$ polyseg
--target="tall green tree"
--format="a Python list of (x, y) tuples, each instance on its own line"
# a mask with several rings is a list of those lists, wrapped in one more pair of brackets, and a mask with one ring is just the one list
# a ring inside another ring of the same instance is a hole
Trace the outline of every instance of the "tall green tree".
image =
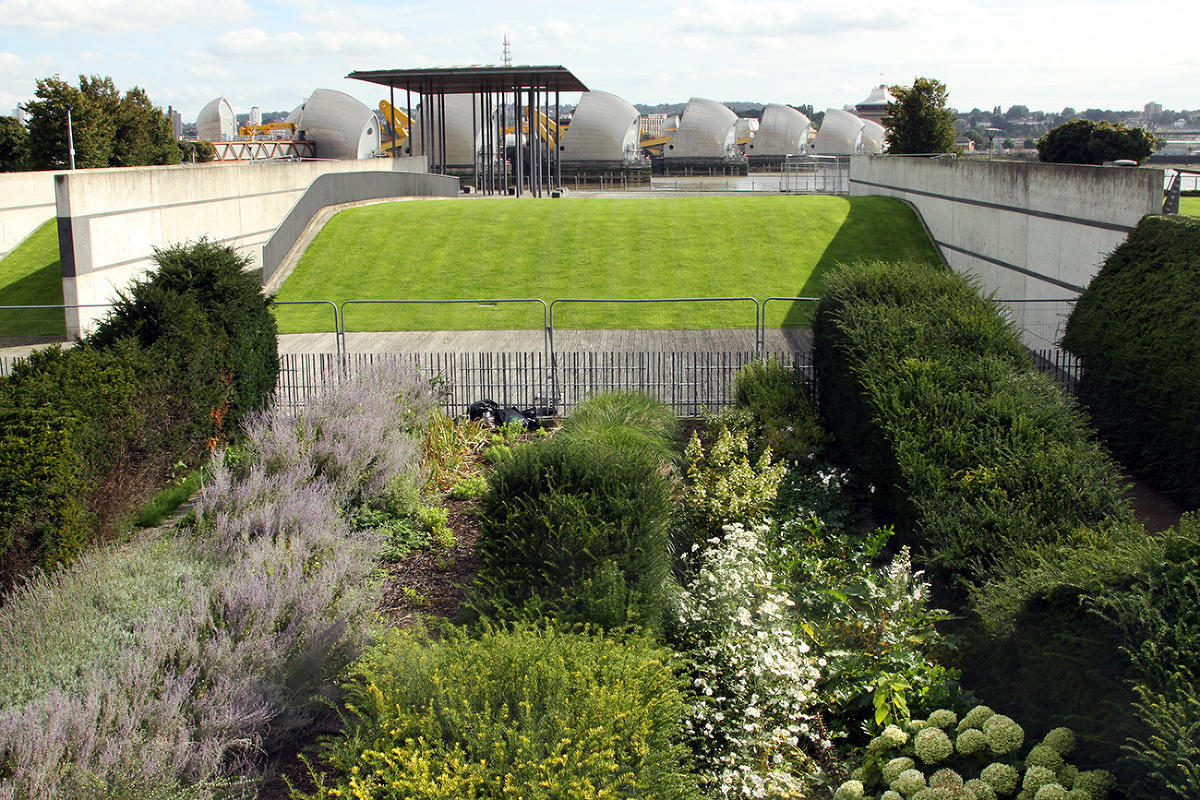
[(103, 103), (96, 100), (101, 94), (98, 87), (89, 85), (89, 95), (56, 76), (36, 80), (35, 100), (27, 103), (30, 165), (33, 169), (58, 169), (69, 165), (68, 142), (68, 108), (70, 113), (76, 156), (75, 160), (77, 168), (108, 167), (111, 159), (113, 134), (110, 120), (105, 113)]
[(952, 152), (956, 136), (954, 125), (955, 114), (947, 106), (947, 92), (945, 84), (930, 78), (915, 78), (912, 87), (894, 86), (889, 88), (895, 100), (889, 103), (883, 123), (888, 129), (887, 138), (889, 152), (896, 154), (918, 154)]
[(67, 108), (70, 106), (77, 168), (179, 164), (180, 150), (172, 135), (170, 122), (161, 109), (153, 105), (145, 91), (135, 86), (122, 95), (109, 77), (81, 76), (78, 89), (56, 76), (37, 81), (36, 101), (28, 102), (30, 166), (35, 169), (57, 169), (68, 165), (67, 126)]
[(15, 117), (7, 116), (0, 116), (0, 172), (7, 172), (20, 171), (26, 169), (27, 157), (26, 149), (28, 136), (25, 128)]

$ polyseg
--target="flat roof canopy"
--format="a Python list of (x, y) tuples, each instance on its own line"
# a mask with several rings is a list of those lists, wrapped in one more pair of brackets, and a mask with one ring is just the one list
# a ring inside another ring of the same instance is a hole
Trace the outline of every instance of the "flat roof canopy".
[(564, 66), (465, 66), (457, 67), (391, 70), (355, 71), (345, 77), (400, 89), (432, 94), (460, 94), (508, 91), (515, 86), (561, 92), (587, 92), (587, 87)]

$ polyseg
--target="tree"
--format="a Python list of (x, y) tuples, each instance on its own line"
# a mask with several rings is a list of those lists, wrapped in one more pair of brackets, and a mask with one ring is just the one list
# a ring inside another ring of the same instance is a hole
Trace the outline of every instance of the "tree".
[(161, 110), (153, 105), (144, 91), (136, 86), (122, 96), (110, 77), (81, 76), (78, 89), (56, 76), (36, 81), (36, 100), (25, 105), (29, 115), (29, 163), (33, 169), (54, 169), (69, 165), (67, 137), (67, 109), (70, 108), (76, 167), (81, 168), (179, 163), (180, 154), (171, 132), (170, 121)]
[(985, 139), (977, 130), (968, 128), (962, 134), (973, 143), (976, 149), (982, 149), (985, 145)]
[(951, 152), (956, 138), (954, 126), (955, 113), (947, 108), (947, 93), (945, 84), (931, 78), (915, 78), (912, 87), (898, 86), (889, 87), (895, 101), (889, 102), (883, 122), (888, 129), (886, 137), (890, 152), (894, 154), (914, 154)]
[(15, 117), (7, 116), (0, 116), (0, 172), (23, 171), (26, 167), (27, 131)]
[(1030, 116), (1030, 112), (1027, 106), (1023, 105), (1012, 105), (1005, 113), (1006, 119), (1010, 121), (1026, 118)]
[(215, 147), (209, 142), (201, 140), (179, 142), (179, 147), (182, 163), (205, 163), (214, 160), (216, 156)]
[(1036, 142), (1040, 161), (1052, 163), (1097, 164), (1122, 159), (1129, 159), (1139, 162), (1143, 161), (1154, 151), (1155, 141), (1151, 134), (1140, 128), (1128, 128), (1120, 124), (1082, 119), (1075, 119), (1049, 131)]

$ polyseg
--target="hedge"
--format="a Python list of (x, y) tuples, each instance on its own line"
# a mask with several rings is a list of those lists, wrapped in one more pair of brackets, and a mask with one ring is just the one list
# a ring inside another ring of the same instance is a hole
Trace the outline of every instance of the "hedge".
[(822, 412), (845, 455), (859, 464), (862, 476), (875, 488), (876, 513), (893, 522), (914, 542), (923, 561), (974, 582), (1033, 544), (1068, 539), (1077, 528), (1131, 513), (1123, 495), (1125, 487), (1109, 457), (1092, 439), (1083, 414), (1045, 377), (1035, 373), (1015, 331), (967, 279), (927, 265), (874, 263), (844, 269), (830, 277), (813, 325)]
[(988, 692), (989, 700), (1006, 705), (1041, 732), (1067, 719), (1076, 727), (1087, 763), (1112, 768), (1131, 797), (1195, 797), (1200, 795), (1200, 650), (1200, 619), (1194, 611), (1200, 604), (1200, 515), (1186, 514), (1174, 529), (1149, 537), (1140, 525), (1114, 522), (1087, 532), (1083, 541), (1073, 548), (1046, 548), (1030, 553), (1019, 568), (975, 591), (972, 605), (995, 640), (975, 658), (972, 673), (977, 691)]
[(241, 271), (245, 262), (228, 248), (203, 243), (156, 253), (163, 270), (135, 284), (89, 338), (70, 350), (53, 347), (35, 353), (13, 368), (13, 375), (0, 379), (0, 485), (11, 487), (0, 507), (0, 577), (6, 583), (35, 564), (47, 568), (70, 562), (92, 540), (105, 538), (181, 466), (196, 466), (246, 412), (262, 405), (273, 391), (277, 365), (273, 320), (255, 279)]
[(1068, 321), (1062, 346), (1079, 356), (1084, 366), (1079, 395), (1113, 453), (1133, 472), (1192, 510), (1200, 504), (1200, 333), (1200, 218), (1146, 216), (1123, 244), (1111, 254), (1078, 301)]

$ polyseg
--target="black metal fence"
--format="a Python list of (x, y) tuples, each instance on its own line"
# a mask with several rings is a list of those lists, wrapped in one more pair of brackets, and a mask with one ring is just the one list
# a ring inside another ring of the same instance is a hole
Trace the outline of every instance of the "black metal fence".
[[(571, 352), (548, 355), (542, 351), (510, 353), (438, 353), (394, 354), (368, 353), (339, 356), (335, 354), (281, 354), (276, 401), (287, 406), (300, 406), (330, 383), (336, 383), (385, 361), (406, 361), (436, 381), (443, 394), (443, 403), (448, 413), (463, 414), (471, 403), (484, 399), (519, 408), (551, 408), (562, 416), (592, 394), (616, 390), (640, 391), (664, 402), (679, 416), (695, 417), (707, 410), (716, 411), (731, 405), (733, 378), (742, 367), (759, 357), (758, 352)], [(765, 355), (800, 369), (811, 387), (815, 378), (810, 352), (778, 352)]]

